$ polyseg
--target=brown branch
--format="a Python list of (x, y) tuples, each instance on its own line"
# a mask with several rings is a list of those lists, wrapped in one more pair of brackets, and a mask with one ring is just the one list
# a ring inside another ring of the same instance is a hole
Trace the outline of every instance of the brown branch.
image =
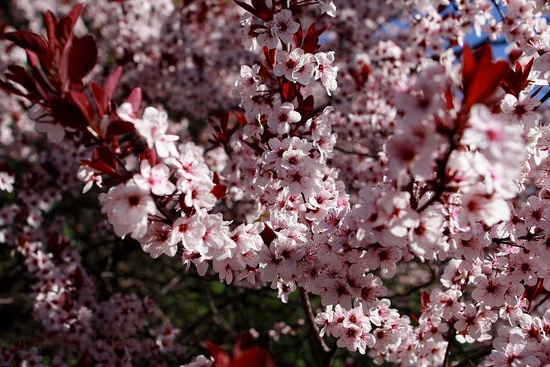
[(483, 348), (479, 350), (466, 359), (459, 363), (453, 366), (454, 367), (464, 367), (472, 365), (472, 362), (482, 358), (489, 354), (491, 354), (490, 353), (492, 349), (492, 344), (488, 344), (490, 345), (487, 345)]
[(307, 291), (300, 287), (299, 290), (302, 303), (309, 324), (313, 332), (316, 341), (322, 351), (323, 357), (323, 367), (330, 367), (334, 358), (337, 348), (332, 349), (325, 343), (324, 339), (320, 336), (319, 331), (316, 324), (315, 319)]
[(454, 322), (453, 324), (450, 324), (450, 327), (448, 335), (448, 342), (442, 367), (447, 367), (450, 365), (451, 345), (454, 338), (456, 334), (456, 330), (454, 326)]

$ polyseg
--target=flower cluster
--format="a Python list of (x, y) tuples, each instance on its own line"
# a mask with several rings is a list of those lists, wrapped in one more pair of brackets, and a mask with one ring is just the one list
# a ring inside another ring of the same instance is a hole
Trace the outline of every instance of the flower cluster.
[[(181, 358), (183, 333), (165, 318), (159, 327), (146, 329), (155, 307), (151, 299), (116, 292), (102, 299), (96, 294), (97, 280), (90, 275), (78, 250), (80, 242), (110, 243), (114, 236), (126, 246), (136, 245), (158, 262), (177, 257), (188, 271), (193, 266), (200, 277), (211, 275), (243, 292), (271, 286), (283, 303), (291, 303), (299, 292), (310, 326), (319, 331), (316, 340), (328, 367), (337, 347), (368, 356), (376, 363), (423, 366), (477, 363), (489, 366), (550, 365), (549, 313), (550, 283), (550, 179), (548, 107), (550, 37), (546, 19), (549, 4), (534, 0), (455, 2), (442, 1), (342, 2), (277, 0), (183, 2), (101, 1), (75, 6), (59, 21), (52, 12), (45, 12), (46, 38), (27, 31), (3, 31), (2, 38), (25, 50), (29, 69), (19, 66), (21, 55), (0, 56), (5, 77), (0, 88), (27, 101), (12, 105), (0, 98), (5, 111), (0, 119), (0, 141), (8, 148), (0, 153), (0, 211), (0, 243), (20, 255), (36, 282), (32, 293), (33, 315), (47, 336), (78, 344), (78, 348), (64, 348), (52, 363), (63, 365), (85, 353), (102, 366)], [(231, 356), (212, 341), (206, 342), (213, 358), (185, 356), (186, 366), (230, 366), (252, 358), (274, 363), (267, 352), (241, 337)], [(509, 43), (508, 60), (494, 60), (492, 46), (469, 47), (465, 41), (468, 32)], [(40, 351), (3, 348), (2, 362), (42, 363)], [(273, 341), (293, 336), (283, 319), (271, 332)], [(91, 221), (99, 216), (107, 219), (89, 231), (78, 216)], [(76, 36), (72, 30), (88, 26), (98, 36)], [(189, 117), (189, 131), (171, 118)], [(203, 116), (208, 115), (209, 127), (199, 131)], [(320, 309), (312, 308), (309, 297), (319, 300)], [(457, 344), (472, 346), (456, 355)], [(337, 339), (332, 349), (326, 337)], [(108, 71), (113, 59), (120, 66)], [(122, 338), (115, 345), (104, 340)], [(76, 22), (83, 15), (86, 26)]]

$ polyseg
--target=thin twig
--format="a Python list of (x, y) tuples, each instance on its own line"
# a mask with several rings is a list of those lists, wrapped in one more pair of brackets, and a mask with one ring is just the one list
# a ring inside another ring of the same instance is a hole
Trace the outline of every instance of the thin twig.
[(347, 150), (343, 148), (336, 146), (334, 146), (333, 149), (343, 153), (353, 155), (357, 155), (363, 157), (371, 158), (375, 159), (379, 159), (379, 156), (373, 154), (365, 153), (354, 151)]
[(320, 336), (319, 331), (316, 324), (315, 319), (307, 291), (300, 287), (299, 290), (303, 308), (304, 308), (308, 322), (313, 331), (314, 336), (317, 343), (321, 349), (323, 354), (323, 367), (330, 367), (334, 358), (337, 348), (332, 349), (325, 343), (324, 339)]
[(450, 327), (448, 335), (448, 342), (442, 367), (446, 367), (449, 366), (450, 360), (451, 349), (451, 345), (456, 333), (456, 329), (454, 328), (454, 324), (451, 324)]
[(469, 357), (456, 365), (452, 366), (455, 367), (464, 367), (469, 366), (471, 365), (473, 361), (480, 359), (491, 353), (492, 348), (492, 344), (490, 344), (485, 346), (485, 347), (473, 354)]
[(496, 8), (500, 16), (502, 21), (506, 20), (505, 19), (505, 16), (502, 11), (500, 7), (496, 1), (497, 0), (491, 0), (493, 4)]
[(541, 98), (540, 103), (540, 104), (536, 107), (533, 109), (536, 110), (546, 102), (550, 97), (550, 91), (548, 92)]
[(537, 309), (539, 307), (544, 303), (550, 299), (550, 294), (547, 294), (543, 299), (534, 306), (533, 306), (529, 312), (530, 313)]

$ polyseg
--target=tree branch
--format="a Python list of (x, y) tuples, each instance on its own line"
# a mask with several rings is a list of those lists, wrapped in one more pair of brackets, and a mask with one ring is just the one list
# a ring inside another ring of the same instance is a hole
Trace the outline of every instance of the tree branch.
[(459, 363), (453, 366), (456, 367), (464, 367), (471, 366), (473, 361), (480, 359), (491, 353), (492, 348), (492, 344), (488, 344), (490, 345), (487, 345), (483, 348), (479, 350), (466, 359)]
[(299, 290), (302, 303), (309, 324), (312, 329), (315, 339), (322, 351), (323, 357), (323, 367), (330, 367), (337, 349), (338, 348), (331, 349), (325, 342), (323, 338), (319, 335), (319, 331), (316, 324), (315, 319), (307, 291), (300, 287)]
[(442, 367), (446, 367), (450, 365), (450, 363), (451, 345), (456, 333), (456, 328), (455, 330), (454, 323), (449, 325), (451, 326), (450, 327), (448, 335), (448, 342)]

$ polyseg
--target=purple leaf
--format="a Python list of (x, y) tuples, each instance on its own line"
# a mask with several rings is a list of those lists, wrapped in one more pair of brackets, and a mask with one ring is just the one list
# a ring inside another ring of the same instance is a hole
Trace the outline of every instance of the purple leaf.
[(79, 4), (72, 9), (66, 16), (61, 19), (57, 25), (56, 30), (56, 36), (58, 40), (62, 43), (67, 42), (72, 35), (75, 25), (78, 19), (82, 13), (85, 7), (85, 4)]
[(71, 48), (69, 52), (68, 67), (68, 76), (72, 83), (76, 83), (80, 82), (95, 66), (97, 64), (98, 56), (98, 51), (95, 39), (92, 35), (87, 35), (81, 38), (75, 37)]
[(18, 46), (26, 50), (34, 52), (44, 64), (48, 65), (51, 60), (49, 46), (45, 39), (38, 35), (29, 31), (23, 30), (21, 31), (9, 32), (4, 35), (5, 39), (14, 42)]

